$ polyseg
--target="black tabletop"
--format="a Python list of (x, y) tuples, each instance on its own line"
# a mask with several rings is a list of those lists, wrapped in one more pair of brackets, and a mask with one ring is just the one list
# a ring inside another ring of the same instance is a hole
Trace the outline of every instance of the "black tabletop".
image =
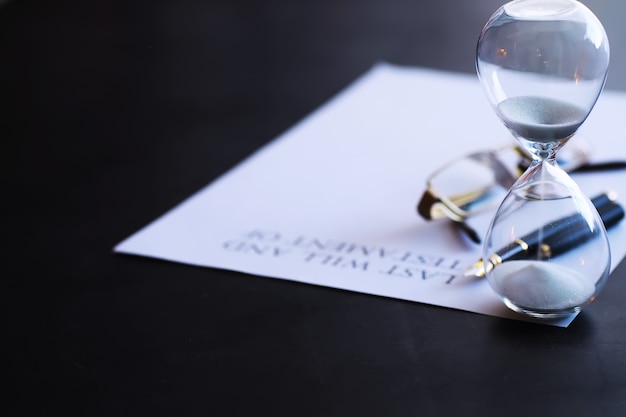
[[(393, 416), (485, 415), (626, 416), (626, 266), (622, 262), (597, 300), (565, 329), (216, 269), (195, 267), (112, 253), (113, 246), (213, 180), (318, 107), (378, 61), (473, 73), (477, 34), (500, 2), (451, 0), (257, 1), (143, 0), (11, 0), (0, 5), (0, 59), (2, 234), (3, 375), (9, 415), (68, 414), (86, 416), (188, 415)], [(626, 89), (625, 2), (587, 2), (603, 21), (612, 44), (612, 62), (607, 88)]]

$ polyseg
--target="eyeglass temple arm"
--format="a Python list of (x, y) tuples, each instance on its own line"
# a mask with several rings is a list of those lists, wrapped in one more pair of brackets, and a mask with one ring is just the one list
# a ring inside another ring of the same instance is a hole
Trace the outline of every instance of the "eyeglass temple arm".
[(626, 169), (626, 161), (608, 161), (606, 162), (592, 163), (584, 164), (572, 170), (571, 172), (598, 172), (615, 170)]

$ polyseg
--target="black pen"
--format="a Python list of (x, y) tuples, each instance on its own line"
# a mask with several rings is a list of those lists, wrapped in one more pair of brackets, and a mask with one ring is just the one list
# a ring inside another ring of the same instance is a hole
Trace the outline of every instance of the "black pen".
[[(469, 225), (465, 221), (461, 220), (462, 221), (453, 221), (453, 224), (456, 226), (467, 236), (475, 243), (480, 244), (481, 242), (481, 238), (478, 232)], [(592, 199), (592, 202), (598, 210), (606, 204), (611, 203), (615, 204), (614, 201), (615, 199), (613, 193), (604, 193)], [(626, 164), (626, 162), (620, 162), (620, 164)]]
[[(513, 242), (500, 250), (490, 257), (490, 263), (492, 267), (506, 260), (534, 257), (541, 259), (557, 256), (583, 243), (589, 236), (586, 223), (578, 215), (574, 214), (558, 220)], [(606, 230), (620, 222), (624, 217), (624, 209), (616, 202), (613, 193), (604, 193), (591, 200), (598, 211)], [(471, 276), (484, 277), (485, 271), (482, 258), (465, 271), (465, 276)]]

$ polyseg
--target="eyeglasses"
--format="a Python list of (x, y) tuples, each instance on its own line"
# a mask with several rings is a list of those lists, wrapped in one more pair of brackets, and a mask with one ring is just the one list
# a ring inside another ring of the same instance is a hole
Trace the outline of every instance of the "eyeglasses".
[[(418, 213), (426, 220), (433, 220), (447, 218), (458, 224), (474, 240), (479, 242), (480, 238), (466, 225), (465, 220), (491, 209), (500, 202), (513, 184), (529, 165), (532, 160), (529, 154), (517, 146), (509, 145), (495, 150), (476, 152), (448, 163), (433, 173), (426, 181), (426, 189), (417, 206)], [(595, 171), (626, 168), (626, 161), (614, 161), (597, 164), (589, 164), (590, 148), (582, 136), (572, 138), (559, 154), (558, 162), (562, 168), (569, 172)]]

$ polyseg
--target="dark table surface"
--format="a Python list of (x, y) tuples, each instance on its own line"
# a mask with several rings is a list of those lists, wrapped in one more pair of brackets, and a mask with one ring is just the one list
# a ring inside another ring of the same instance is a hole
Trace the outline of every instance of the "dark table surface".
[[(500, 3), (493, 0), (268, 1), (12, 0), (0, 5), (0, 59), (2, 234), (2, 359), (6, 415), (71, 415), (91, 416), (184, 415), (395, 416), (475, 415), (625, 416), (626, 410), (626, 266), (623, 262), (600, 295), (567, 329), (507, 320), (426, 305), (207, 268), (201, 268), (111, 253), (114, 245), (206, 185), (319, 106), (378, 61), (474, 73), (474, 47), (480, 29)], [(626, 90), (626, 2), (588, 1), (605, 24), (612, 46), (612, 65), (606, 88)]]

